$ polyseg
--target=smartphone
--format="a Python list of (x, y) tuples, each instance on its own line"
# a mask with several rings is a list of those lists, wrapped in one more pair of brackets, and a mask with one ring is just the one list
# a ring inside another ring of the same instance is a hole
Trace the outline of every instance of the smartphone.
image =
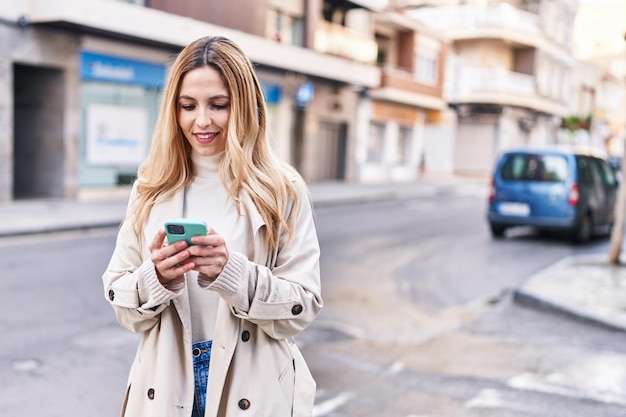
[(206, 222), (201, 220), (180, 218), (173, 218), (165, 220), (165, 229), (168, 242), (170, 244), (183, 240), (187, 241), (188, 245), (193, 245), (190, 239), (194, 236), (206, 236), (208, 231)]

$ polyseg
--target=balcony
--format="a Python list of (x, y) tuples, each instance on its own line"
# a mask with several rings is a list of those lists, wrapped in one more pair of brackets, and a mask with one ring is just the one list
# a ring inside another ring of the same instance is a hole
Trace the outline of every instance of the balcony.
[(382, 69), (380, 87), (375, 89), (370, 90), (369, 94), (372, 98), (435, 110), (441, 110), (446, 106), (442, 96), (442, 89), (440, 84), (432, 86), (424, 84), (418, 81), (413, 73), (396, 67), (387, 66)]
[(535, 76), (514, 72), (501, 68), (464, 67), (457, 70), (457, 74), (451, 74), (446, 78), (445, 95), (449, 102), (454, 104), (471, 103), (496, 104), (504, 106), (514, 106), (527, 108), (550, 114), (563, 115), (567, 112), (565, 103), (539, 96), (537, 92)]
[(192, 19), (120, 1), (100, 0), (31, 0), (27, 2), (9, 2), (7, 7), (0, 7), (0, 19), (16, 21), (21, 17), (31, 24), (79, 28), (82, 32), (135, 40), (142, 39), (155, 44), (175, 46), (181, 47), (198, 38), (210, 34), (222, 35), (233, 39), (248, 55), (252, 61), (259, 64), (345, 83), (367, 87), (379, 86), (380, 80), (380, 69), (375, 66), (318, 53), (312, 50), (292, 45), (278, 43), (258, 36)]
[(496, 5), (481, 7), (473, 5), (460, 5), (421, 9), (407, 12), (408, 15), (422, 21), (430, 26), (452, 34), (454, 38), (473, 32), (497, 29), (533, 36), (542, 36), (538, 15), (525, 11), (517, 9), (506, 3)]
[(498, 39), (514, 46), (529, 46), (540, 49), (564, 62), (573, 62), (567, 48), (557, 45), (548, 38), (542, 29), (539, 15), (523, 10), (518, 9), (507, 3), (501, 3), (496, 5), (484, 6), (478, 6), (470, 4), (452, 6), (430, 7), (407, 11), (406, 15), (446, 34), (450, 39), (457, 40)]
[(375, 41), (372, 37), (346, 27), (326, 21), (322, 21), (318, 23), (315, 33), (314, 50), (321, 53), (338, 56), (362, 63), (369, 64), (374, 64), (376, 61), (378, 49)]

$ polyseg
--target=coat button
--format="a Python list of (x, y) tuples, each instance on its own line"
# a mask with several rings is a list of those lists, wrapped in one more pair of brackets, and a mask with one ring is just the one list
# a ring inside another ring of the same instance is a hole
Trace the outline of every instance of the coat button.
[(297, 315), (301, 314), (303, 310), (303, 306), (301, 304), (297, 304), (293, 306), (291, 311), (293, 315)]
[(243, 342), (245, 342), (249, 341), (250, 337), (250, 332), (248, 330), (244, 330), (242, 333), (241, 338)]
[(238, 403), (239, 408), (243, 410), (247, 410), (250, 406), (250, 402), (249, 400), (244, 398), (245, 399), (241, 399)]
[(114, 301), (115, 295), (114, 290), (110, 289), (108, 293), (108, 297), (110, 301)]
[(155, 399), (154, 398), (155, 390), (153, 388), (149, 388), (151, 389), (148, 389), (147, 393), (147, 397), (151, 400)]

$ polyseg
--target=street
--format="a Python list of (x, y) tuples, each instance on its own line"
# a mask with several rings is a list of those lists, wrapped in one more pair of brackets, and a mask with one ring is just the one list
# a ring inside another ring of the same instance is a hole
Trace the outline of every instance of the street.
[(345, 207), (317, 212), (323, 251), (323, 273), (326, 307), (319, 318), (303, 337), (306, 343), (305, 353), (311, 363), (320, 388), (318, 395), (318, 414), (335, 417), (354, 416), (499, 416), (623, 416), (626, 403), (626, 360), (623, 334), (596, 328), (553, 313), (517, 305), (511, 301), (511, 290), (517, 287), (531, 274), (568, 255), (608, 251), (608, 240), (600, 238), (587, 245), (575, 246), (557, 236), (538, 236), (528, 230), (515, 230), (504, 240), (491, 240), (484, 217), (485, 198), (474, 195), (443, 195), (426, 200), (415, 200), (375, 206)]
[[(316, 219), (322, 250), (322, 279), (325, 307), (317, 321), (297, 339), (318, 383), (315, 416), (342, 417), (588, 416), (623, 416), (626, 397), (626, 335), (514, 302), (510, 292), (532, 274), (573, 253), (608, 252), (608, 239), (600, 238), (579, 247), (555, 236), (538, 236), (528, 230), (515, 231), (503, 240), (491, 240), (485, 220), (485, 195), (457, 192), (410, 200), (319, 208)], [(127, 375), (139, 337), (120, 328), (104, 297), (100, 278), (114, 246), (115, 229), (0, 239), (0, 257), (3, 261), (0, 328), (0, 415), (8, 417), (73, 415), (106, 417), (118, 415)]]

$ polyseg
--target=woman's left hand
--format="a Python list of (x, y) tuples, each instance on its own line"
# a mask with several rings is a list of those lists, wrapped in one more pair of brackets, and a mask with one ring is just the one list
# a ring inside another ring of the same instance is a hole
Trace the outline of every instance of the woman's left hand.
[(229, 257), (229, 254), (223, 237), (217, 233), (211, 228), (206, 236), (197, 236), (192, 238), (193, 245), (189, 246), (187, 250), (191, 255), (188, 261), (192, 261), (195, 265), (194, 270), (205, 276), (206, 279), (213, 280), (221, 273)]

